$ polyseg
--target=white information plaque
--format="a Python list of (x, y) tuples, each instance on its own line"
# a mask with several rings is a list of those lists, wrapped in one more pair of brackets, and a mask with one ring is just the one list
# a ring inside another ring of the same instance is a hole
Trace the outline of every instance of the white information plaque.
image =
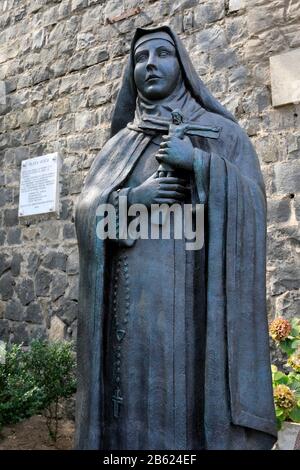
[(19, 217), (23, 217), (40, 214), (51, 213), (59, 213), (59, 174), (61, 163), (58, 153), (53, 153), (42, 156), (29, 159), (22, 161), (20, 186), (19, 209)]

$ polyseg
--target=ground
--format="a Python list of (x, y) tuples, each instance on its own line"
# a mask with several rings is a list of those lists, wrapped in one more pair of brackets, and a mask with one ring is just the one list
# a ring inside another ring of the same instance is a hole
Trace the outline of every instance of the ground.
[(40, 415), (37, 415), (16, 424), (7, 426), (2, 430), (0, 442), (0, 450), (69, 450), (73, 448), (74, 422), (66, 419), (59, 420), (59, 425), (58, 438), (56, 443), (53, 442), (49, 436), (44, 417)]

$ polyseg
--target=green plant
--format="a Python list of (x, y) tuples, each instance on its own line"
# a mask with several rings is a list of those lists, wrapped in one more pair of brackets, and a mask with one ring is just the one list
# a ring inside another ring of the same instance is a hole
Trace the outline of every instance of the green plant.
[(38, 341), (31, 342), (31, 351), (29, 365), (38, 388), (42, 391), (44, 399), (44, 413), (49, 433), (53, 440), (57, 440), (58, 423), (59, 401), (62, 398), (67, 398), (73, 394), (76, 390), (75, 369), (75, 359), (72, 342), (58, 342), (50, 343)]
[(15, 423), (40, 411), (43, 405), (43, 394), (37, 385), (31, 372), (28, 366), (28, 353), (23, 351), (21, 345), (14, 345), (8, 349), (5, 355), (5, 362), (0, 364), (0, 427), (6, 424)]
[(278, 427), (280, 429), (283, 421), (290, 421), (300, 423), (300, 319), (295, 318), (290, 321), (280, 317), (272, 322), (269, 329), (270, 335), (275, 342), (276, 346), (284, 353), (287, 358), (286, 364), (284, 366), (287, 370), (287, 372), (280, 371), (275, 365), (272, 365), (272, 375), (274, 394), (275, 409)]
[(64, 342), (49, 343), (45, 341), (36, 340), (31, 343), (30, 347), (26, 350), (20, 345), (14, 345), (8, 348), (5, 354), (5, 361), (2, 354), (0, 364), (0, 427), (6, 424), (11, 424), (41, 412), (45, 415), (49, 434), (53, 440), (57, 440), (58, 418), (58, 407), (60, 398), (66, 398), (73, 394), (76, 388), (75, 375), (75, 359), (72, 343)]

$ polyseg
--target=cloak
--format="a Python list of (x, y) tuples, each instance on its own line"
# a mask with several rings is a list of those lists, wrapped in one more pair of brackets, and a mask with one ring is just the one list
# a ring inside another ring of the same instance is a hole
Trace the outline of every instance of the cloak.
[(76, 448), (81, 449), (102, 449), (103, 383), (102, 371), (103, 357), (103, 320), (107, 305), (105, 278), (108, 263), (107, 254), (107, 242), (96, 237), (97, 211), (98, 204), (106, 203), (111, 192), (121, 187), (152, 138), (152, 134), (130, 125), (134, 118), (137, 95), (133, 78), (133, 45), (141, 35), (155, 31), (166, 31), (174, 40), (185, 84), (193, 97), (205, 111), (196, 123), (220, 128), (220, 137), (216, 140), (202, 139), (194, 164), (195, 180), (199, 194), (203, 192), (203, 161), (208, 165), (209, 177), (205, 188), (207, 219), (205, 230), (205, 244), (207, 248), (206, 283), (206, 333), (205, 366), (204, 425), (206, 449), (270, 449), (274, 443), (277, 435), (272, 390), (266, 308), (265, 275), (266, 246), (266, 201), (264, 184), (257, 156), (248, 137), (231, 115), (208, 91), (194, 69), (181, 41), (167, 26), (150, 30), (138, 29), (133, 39), (131, 53), (123, 78), (112, 121), (111, 137), (94, 161), (86, 180), (76, 211), (76, 223), (80, 260), (80, 280), (77, 352), (78, 362), (78, 386), (76, 406)]

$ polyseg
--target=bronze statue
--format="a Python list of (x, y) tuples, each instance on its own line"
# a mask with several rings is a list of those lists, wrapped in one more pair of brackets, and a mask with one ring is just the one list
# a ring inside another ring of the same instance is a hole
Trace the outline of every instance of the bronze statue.
[[(111, 137), (95, 160), (87, 177), (77, 209), (76, 224), (80, 255), (80, 315), (78, 321), (78, 388), (76, 422), (77, 430), (76, 447), (85, 449), (270, 449), (276, 440), (276, 431), (270, 369), (265, 293), (265, 245), (266, 203), (264, 185), (258, 159), (248, 137), (228, 111), (211, 95), (197, 75), (182, 43), (169, 27), (165, 26), (150, 30), (138, 29), (133, 38), (130, 55), (117, 100), (111, 126)], [(154, 204), (205, 205), (204, 244), (201, 249), (187, 250), (183, 239), (140, 239), (124, 238), (102, 240), (96, 233), (98, 206), (111, 202), (116, 208), (122, 196), (130, 206), (139, 204), (149, 208)]]

